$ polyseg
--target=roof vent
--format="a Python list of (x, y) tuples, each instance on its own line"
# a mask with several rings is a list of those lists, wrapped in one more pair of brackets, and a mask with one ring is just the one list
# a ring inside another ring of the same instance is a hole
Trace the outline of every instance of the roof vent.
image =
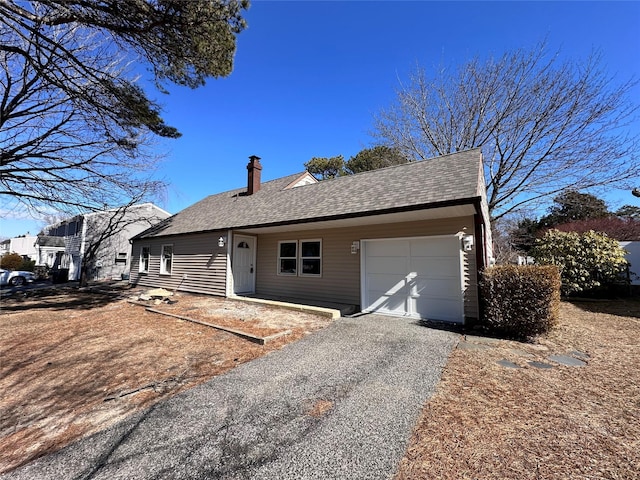
[(253, 155), (249, 157), (250, 161), (247, 166), (248, 172), (248, 176), (247, 195), (251, 195), (255, 193), (260, 190), (261, 182), (261, 174), (262, 166), (259, 161), (260, 157)]

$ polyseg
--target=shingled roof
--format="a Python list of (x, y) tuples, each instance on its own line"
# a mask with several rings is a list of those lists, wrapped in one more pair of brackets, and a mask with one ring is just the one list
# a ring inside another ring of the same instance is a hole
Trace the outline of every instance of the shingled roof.
[(469, 203), (480, 198), (483, 186), (481, 149), (474, 149), (430, 159), (342, 177), (293, 188), (285, 188), (304, 173), (300, 173), (263, 183), (259, 191), (251, 195), (246, 195), (246, 187), (212, 195), (172, 216), (133, 238), (146, 238), (220, 230), (279, 225), (336, 219), (437, 207), (441, 205)]
[(64, 237), (52, 236), (38, 235), (36, 241), (37, 245), (41, 246), (54, 247), (65, 247)]

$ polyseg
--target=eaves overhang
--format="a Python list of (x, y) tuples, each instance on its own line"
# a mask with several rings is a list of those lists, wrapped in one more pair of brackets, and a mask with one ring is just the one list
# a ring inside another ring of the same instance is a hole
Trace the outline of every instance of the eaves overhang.
[(459, 217), (480, 213), (481, 197), (476, 196), (472, 197), (423, 204), (419, 204), (340, 214), (273, 222), (264, 222), (246, 225), (227, 225), (216, 228), (163, 235), (137, 236), (131, 240), (139, 240), (157, 238), (167, 238), (186, 235), (226, 231), (230, 230), (247, 233), (266, 233), (290, 230), (306, 230), (322, 228), (335, 228), (361, 225), (386, 223)]

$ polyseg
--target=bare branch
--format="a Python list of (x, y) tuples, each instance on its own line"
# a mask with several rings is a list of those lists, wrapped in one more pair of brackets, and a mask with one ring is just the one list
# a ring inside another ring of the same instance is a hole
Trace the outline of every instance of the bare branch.
[(412, 76), (408, 85), (401, 85), (396, 102), (375, 117), (375, 135), (381, 143), (394, 147), (413, 159), (423, 159), (481, 146), (484, 154), (489, 206), (494, 218), (498, 218), (532, 203), (547, 199), (568, 188), (581, 189), (607, 185), (626, 186), (628, 182), (640, 176), (640, 163), (638, 159), (639, 135), (630, 133), (628, 127), (638, 120), (638, 102), (633, 100), (633, 93), (638, 86), (636, 79), (618, 83), (602, 69), (600, 56), (596, 52), (583, 62), (561, 62), (559, 55), (547, 56), (544, 43), (530, 50), (518, 50), (484, 62), (475, 59), (456, 70), (439, 69), (429, 78), (421, 68)]
[(160, 158), (153, 150), (155, 137), (176, 138), (181, 134), (163, 122), (159, 106), (148, 98), (131, 73), (132, 62), (141, 58), (154, 70), (156, 83), (168, 81), (195, 87), (204, 83), (205, 77), (229, 75), (235, 50), (235, 35), (245, 27), (240, 12), (247, 6), (243, 0), (189, 0), (143, 0), (132, 2), (104, 2), (100, 0), (42, 0), (36, 1), (0, 0), (0, 194), (31, 208), (52, 207), (56, 210), (100, 209), (127, 203), (144, 191), (149, 201), (163, 193), (164, 183), (152, 179)]

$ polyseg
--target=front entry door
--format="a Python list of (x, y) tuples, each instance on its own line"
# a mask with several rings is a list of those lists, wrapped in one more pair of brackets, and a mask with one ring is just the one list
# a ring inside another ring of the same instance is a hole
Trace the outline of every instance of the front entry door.
[(235, 294), (255, 293), (255, 274), (256, 244), (256, 238), (242, 235), (234, 235), (232, 267)]

